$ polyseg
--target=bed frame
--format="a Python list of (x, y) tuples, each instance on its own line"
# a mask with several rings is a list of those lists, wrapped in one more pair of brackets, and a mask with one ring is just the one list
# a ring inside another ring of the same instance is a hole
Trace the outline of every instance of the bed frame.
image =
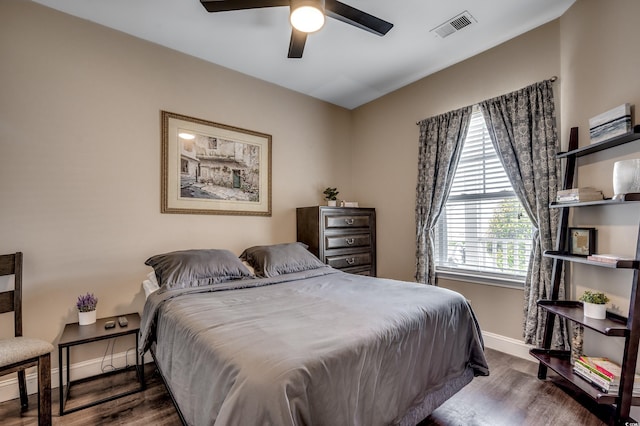
[(155, 341), (150, 347), (149, 351), (154, 361), (155, 367), (170, 397), (178, 415), (182, 425), (187, 426), (187, 423), (181, 410), (167, 381), (162, 370), (159, 365), (155, 353)]

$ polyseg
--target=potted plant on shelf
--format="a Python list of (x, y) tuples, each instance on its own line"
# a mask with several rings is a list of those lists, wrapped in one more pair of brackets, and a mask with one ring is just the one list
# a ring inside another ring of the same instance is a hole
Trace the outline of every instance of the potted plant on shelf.
[(87, 325), (92, 324), (96, 322), (96, 310), (98, 299), (91, 293), (87, 293), (86, 295), (82, 295), (78, 297), (76, 305), (78, 312), (79, 321), (79, 325)]
[(336, 188), (327, 187), (323, 192), (325, 196), (325, 200), (327, 200), (327, 205), (330, 206), (336, 206), (337, 202), (337, 196), (339, 193)]
[(580, 298), (579, 300), (583, 302), (584, 316), (591, 318), (598, 319), (606, 319), (606, 304), (610, 299), (603, 293), (594, 291), (586, 290)]

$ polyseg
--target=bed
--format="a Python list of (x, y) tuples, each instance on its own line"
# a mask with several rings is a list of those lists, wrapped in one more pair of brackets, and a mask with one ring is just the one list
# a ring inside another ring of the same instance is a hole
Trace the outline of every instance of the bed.
[(153, 267), (158, 289), (151, 289), (143, 311), (141, 329), (141, 353), (150, 350), (183, 422), (194, 425), (415, 425), (478, 375), (489, 375), (479, 326), (470, 306), (460, 294), (442, 288), (344, 273), (325, 265), (298, 243), (250, 247), (239, 258), (227, 250), (187, 250), (154, 256), (145, 262)]

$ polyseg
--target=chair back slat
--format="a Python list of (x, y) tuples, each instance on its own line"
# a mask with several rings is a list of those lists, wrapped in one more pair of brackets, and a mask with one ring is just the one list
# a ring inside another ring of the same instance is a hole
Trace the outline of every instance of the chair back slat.
[(15, 260), (16, 254), (10, 254), (8, 255), (0, 255), (0, 276), (7, 275), (13, 275), (15, 272)]
[(0, 276), (9, 275), (14, 275), (14, 290), (6, 291), (0, 293), (0, 313), (14, 312), (14, 329), (16, 337), (22, 336), (22, 261), (23, 259), (21, 251), (16, 253), (5, 255), (0, 255)]
[(14, 292), (13, 290), (7, 291), (0, 293), (0, 313), (5, 313), (9, 312), (14, 311)]

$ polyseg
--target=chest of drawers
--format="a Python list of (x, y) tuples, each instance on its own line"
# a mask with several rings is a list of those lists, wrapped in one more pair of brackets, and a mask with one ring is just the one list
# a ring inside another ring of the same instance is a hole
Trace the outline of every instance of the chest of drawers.
[(346, 272), (372, 276), (376, 276), (376, 241), (375, 208), (352, 208), (317, 206), (297, 208), (296, 214), (297, 222), (297, 240), (308, 245), (310, 251), (326, 264)]

